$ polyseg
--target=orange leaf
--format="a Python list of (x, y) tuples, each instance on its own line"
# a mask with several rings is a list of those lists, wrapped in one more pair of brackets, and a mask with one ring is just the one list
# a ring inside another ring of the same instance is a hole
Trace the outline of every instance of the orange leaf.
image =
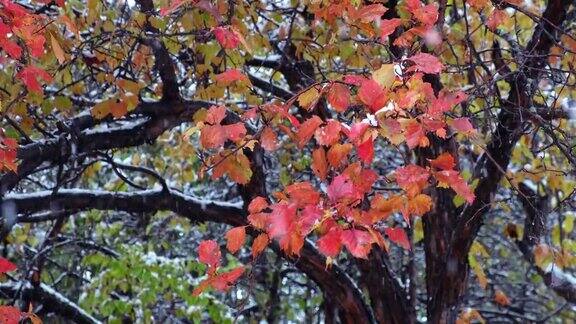
[(350, 104), (350, 91), (348, 87), (340, 83), (333, 83), (330, 87), (328, 92), (327, 99), (331, 106), (338, 112), (343, 112), (347, 110)]
[(313, 151), (312, 158), (313, 158), (311, 166), (312, 170), (316, 176), (322, 180), (325, 180), (327, 175), (328, 169), (328, 167), (326, 159), (326, 154), (324, 148), (320, 147), (319, 148)]
[(421, 216), (431, 210), (432, 205), (432, 201), (431, 197), (425, 194), (419, 194), (413, 198), (408, 200), (405, 210), (403, 210), (404, 217), (407, 222), (409, 221), (409, 215)]
[(296, 133), (297, 139), (298, 147), (303, 148), (313, 136), (316, 129), (321, 123), (322, 125), (322, 120), (318, 116), (314, 115), (314, 116), (302, 123), (298, 130), (297, 135)]
[(253, 199), (252, 200), (249, 205), (248, 208), (249, 213), (252, 214), (257, 213), (268, 207), (268, 203), (266, 199), (262, 197), (258, 196)]
[(429, 161), (432, 167), (443, 170), (450, 170), (454, 168), (456, 164), (454, 159), (452, 155), (448, 152), (444, 152), (439, 156), (435, 159)]
[(226, 234), (227, 244), (227, 248), (231, 253), (235, 253), (241, 248), (244, 243), (246, 234), (244, 225), (239, 227), (236, 227), (229, 230)]
[(285, 188), (285, 191), (289, 197), (291, 202), (294, 203), (300, 207), (307, 205), (315, 205), (319, 203), (320, 197), (320, 193), (315, 190), (311, 183), (307, 182), (297, 182), (290, 185)]
[(272, 129), (271, 127), (265, 127), (262, 132), (260, 138), (260, 145), (267, 151), (273, 151), (277, 149), (279, 145), (277, 141), (277, 137), (275, 133)]
[(234, 154), (226, 153), (229, 151), (220, 152), (220, 154), (214, 157), (216, 161), (212, 174), (212, 178), (216, 179), (226, 174), (235, 182), (239, 184), (245, 184), (249, 182), (252, 175), (252, 171), (250, 167), (250, 162), (241, 150), (239, 150)]
[(51, 46), (55, 56), (60, 64), (63, 64), (66, 60), (65, 53), (58, 41), (52, 34), (51, 37)]
[(419, 146), (422, 147), (427, 147), (429, 144), (429, 140), (426, 135), (425, 131), (421, 124), (415, 119), (408, 119), (404, 124), (404, 133), (408, 147), (412, 149)]
[(509, 299), (504, 292), (498, 289), (498, 290), (495, 291), (494, 297), (494, 301), (501, 306), (506, 306), (510, 304), (510, 300)]
[(430, 175), (429, 171), (421, 167), (412, 164), (402, 168), (398, 168), (395, 173), (396, 181), (401, 188), (405, 190), (408, 194), (408, 196), (413, 197), (420, 193), (427, 184), (428, 179)]
[(349, 143), (342, 144), (338, 143), (331, 147), (327, 154), (327, 159), (330, 164), (333, 168), (337, 168), (346, 162), (345, 158), (352, 149), (353, 145)]
[(256, 258), (265, 249), (268, 244), (269, 240), (268, 235), (264, 233), (260, 233), (254, 240), (252, 246), (252, 252), (253, 258)]
[(380, 18), (388, 9), (381, 4), (368, 4), (370, 5), (365, 5), (356, 10), (354, 7), (350, 7), (349, 12), (350, 17), (353, 21), (355, 20), (359, 20), (363, 23), (369, 23), (375, 20)]

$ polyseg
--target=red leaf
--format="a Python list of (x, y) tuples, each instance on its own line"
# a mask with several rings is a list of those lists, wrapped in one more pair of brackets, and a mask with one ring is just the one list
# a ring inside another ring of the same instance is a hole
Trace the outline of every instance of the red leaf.
[(400, 18), (394, 18), (392, 19), (385, 19), (381, 20), (380, 26), (381, 34), (381, 41), (384, 42), (388, 36), (392, 34), (398, 26), (400, 26), (402, 22)]
[(219, 125), (226, 115), (226, 107), (222, 106), (211, 106), (207, 112), (206, 119), (205, 117), (205, 122), (211, 125)]
[(436, 5), (434, 4), (429, 4), (425, 6), (420, 8), (419, 8), (413, 12), (414, 17), (419, 21), (424, 24), (428, 26), (432, 25), (437, 21), (438, 17), (438, 9)]
[(4, 258), (0, 257), (0, 274), (13, 271), (17, 269), (17, 267), (15, 264)]
[(311, 232), (316, 223), (322, 218), (323, 214), (323, 210), (316, 205), (308, 205), (302, 210), (299, 222), (303, 234), (306, 235)]
[(230, 27), (219, 26), (215, 28), (213, 32), (217, 41), (218, 41), (223, 48), (228, 49), (232, 49), (237, 48), (240, 42), (239, 38), (234, 31), (231, 31)]
[(41, 57), (44, 53), (45, 37), (41, 35), (33, 35), (28, 38), (26, 38), (26, 44), (28, 47), (32, 56), (37, 58)]
[(374, 182), (378, 179), (378, 174), (374, 171), (370, 169), (364, 169), (358, 161), (348, 166), (342, 173), (349, 176), (353, 183), (357, 192), (358, 192), (362, 195), (372, 190), (372, 186)]
[(25, 66), (17, 75), (17, 77), (22, 80), (28, 89), (30, 91), (40, 93), (44, 93), (38, 80), (41, 79), (47, 82), (51, 82), (52, 78), (46, 71), (40, 68), (33, 66)]
[(243, 123), (239, 122), (237, 123), (223, 126), (224, 133), (226, 134), (227, 139), (228, 139), (234, 142), (237, 142), (245, 137), (247, 131)]
[(229, 230), (226, 234), (227, 244), (227, 248), (231, 253), (235, 253), (241, 248), (244, 243), (246, 234), (244, 225), (239, 227), (236, 227)]
[(247, 84), (251, 84), (249, 78), (238, 69), (231, 69), (216, 75), (215, 78), (218, 83), (224, 86), (228, 86), (234, 82), (239, 81), (243, 82)]
[(348, 87), (340, 83), (333, 83), (330, 87), (328, 92), (327, 99), (331, 106), (338, 112), (342, 112), (346, 111), (350, 104), (350, 91)]
[(315, 138), (319, 145), (330, 146), (338, 142), (340, 138), (340, 132), (342, 127), (340, 122), (333, 120), (329, 120), (326, 126), (318, 128), (315, 132)]
[(17, 308), (13, 306), (6, 306), (2, 305), (1, 307), (0, 305), (0, 323), (5, 324), (17, 324), (19, 323), (22, 316), (22, 312)]
[(362, 83), (358, 91), (358, 96), (361, 101), (367, 106), (368, 106), (371, 112), (376, 112), (385, 105), (388, 100), (388, 96), (386, 92), (378, 82), (372, 79), (370, 79), (362, 82)]
[(416, 119), (411, 119), (406, 122), (404, 126), (405, 128), (404, 133), (408, 147), (412, 149), (419, 146), (422, 147), (426, 147), (429, 145), (429, 141), (426, 135), (422, 126)]
[(356, 142), (360, 140), (366, 131), (370, 126), (368, 123), (364, 122), (357, 122), (359, 123), (354, 123), (347, 132), (347, 135), (351, 142)]
[(292, 204), (280, 203), (272, 206), (272, 212), (270, 215), (268, 229), (268, 235), (273, 238), (278, 238), (281, 249), (289, 254), (298, 254), (303, 245), (304, 241), (297, 227), (296, 218), (296, 205)]
[(357, 149), (358, 151), (358, 155), (363, 162), (367, 164), (371, 163), (374, 157), (374, 142), (372, 138), (371, 137), (363, 143), (359, 145)]
[(508, 19), (508, 16), (507, 16), (505, 11), (503, 10), (495, 9), (490, 16), (486, 22), (486, 25), (490, 30), (495, 31), (498, 27), (499, 26)]
[(200, 243), (199, 248), (199, 261), (209, 266), (208, 273), (214, 273), (216, 269), (220, 264), (221, 256), (221, 252), (219, 247), (217, 243), (213, 240), (205, 240)]
[(279, 238), (281, 239), (288, 234), (289, 231), (293, 229), (294, 224), (296, 216), (296, 205), (290, 205), (286, 203), (279, 203), (271, 206), (272, 210), (270, 217), (268, 228), (268, 234), (273, 238)]
[(240, 266), (232, 270), (224, 273), (222, 273), (215, 277), (213, 284), (214, 289), (221, 291), (225, 291), (229, 289), (231, 285), (232, 285), (241, 277), (245, 270), (243, 266)]
[(397, 227), (391, 228), (389, 227), (385, 229), (385, 233), (387, 234), (389, 239), (393, 242), (399, 245), (405, 249), (410, 251), (410, 243), (407, 235), (404, 229), (399, 227)]
[(354, 229), (349, 229), (343, 231), (341, 236), (342, 242), (351, 253), (354, 257), (361, 258), (366, 258), (372, 247), (372, 243), (374, 243), (372, 236), (368, 232), (360, 230)]
[(268, 126), (264, 128), (260, 137), (260, 145), (267, 151), (273, 151), (277, 149), (278, 147), (277, 137), (275, 133), (272, 129), (272, 128)]
[(468, 203), (472, 203), (474, 201), (475, 197), (474, 193), (462, 177), (457, 171), (453, 170), (447, 170), (434, 173), (435, 178), (441, 183), (441, 185), (445, 184), (450, 186), (456, 193), (464, 198)]
[(22, 49), (21, 48), (17, 43), (12, 41), (5, 38), (1, 38), (0, 41), (0, 46), (8, 55), (14, 59), (20, 59), (22, 53)]
[(463, 118), (456, 118), (449, 122), (451, 127), (456, 131), (463, 134), (469, 135), (475, 133), (475, 130), (469, 119), (465, 117), (461, 117)]
[(318, 116), (314, 115), (314, 116), (302, 123), (298, 129), (297, 136), (298, 147), (303, 148), (313, 136), (315, 131), (318, 126), (322, 124), (322, 120)]
[(164, 7), (160, 9), (160, 15), (163, 16), (169, 15), (181, 6), (191, 1), (189, 0), (174, 0), (176, 1), (172, 1), (170, 5), (168, 7)]
[(407, 59), (415, 63), (415, 66), (410, 67), (407, 71), (420, 71), (425, 73), (432, 74), (440, 73), (443, 69), (443, 65), (437, 57), (430, 54), (424, 53), (419, 53)]
[(467, 99), (467, 95), (463, 92), (459, 91), (455, 93), (449, 93), (443, 90), (438, 97), (432, 101), (428, 108), (427, 113), (432, 116), (438, 116), (443, 113), (449, 111), (451, 108)]
[(334, 227), (320, 238), (317, 242), (318, 250), (323, 254), (328, 257), (334, 258), (338, 255), (341, 249), (342, 245), (342, 230), (338, 227)]
[(412, 164), (405, 167), (400, 168), (396, 170), (395, 174), (396, 180), (399, 186), (407, 192), (409, 196), (414, 196), (421, 192), (422, 189), (426, 186), (428, 178), (430, 177), (429, 171), (421, 167)]
[(369, 23), (375, 20), (380, 18), (388, 9), (381, 4), (371, 4), (369, 5), (365, 5), (356, 10), (352, 6), (350, 10), (350, 15), (352, 20), (359, 20), (364, 23)]
[(343, 82), (344, 82), (351, 85), (357, 86), (361, 86), (361, 85), (364, 81), (368, 80), (367, 78), (362, 76), (356, 75), (347, 75), (343, 77)]
[(336, 202), (344, 198), (352, 198), (356, 199), (356, 189), (355, 189), (352, 181), (349, 176), (345, 174), (342, 174), (336, 177), (335, 177), (331, 184), (327, 188), (327, 194), (329, 198), (332, 202)]

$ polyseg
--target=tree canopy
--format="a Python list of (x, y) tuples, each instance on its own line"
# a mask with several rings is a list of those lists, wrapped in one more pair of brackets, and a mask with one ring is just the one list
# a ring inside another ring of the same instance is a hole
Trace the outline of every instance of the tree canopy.
[(575, 322), (576, 315), (576, 171), (576, 2), (563, 0), (454, 0), (432, 1), (410, 0), (171, 0), (0, 0), (0, 195), (1, 201), (0, 322), (153, 323), (227, 322), (378, 323)]

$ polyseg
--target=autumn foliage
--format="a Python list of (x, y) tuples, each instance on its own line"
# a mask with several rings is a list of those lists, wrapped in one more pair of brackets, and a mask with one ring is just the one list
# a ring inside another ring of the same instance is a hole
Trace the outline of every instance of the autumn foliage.
[[(574, 321), (569, 313), (576, 301), (576, 280), (570, 271), (576, 264), (574, 228), (574, 123), (576, 41), (574, 34), (575, 5), (562, 1), (420, 1), (303, 0), (299, 1), (151, 0), (124, 1), (0, 0), (0, 107), (1, 237), (8, 260), (0, 257), (0, 272), (6, 279), (0, 290), (12, 304), (0, 307), (0, 323), (39, 322), (34, 306), (50, 300), (53, 306), (35, 309), (80, 322), (117, 321), (223, 321), (261, 316), (270, 322), (311, 320), (348, 323), (467, 323), (506, 319), (542, 322), (559, 315)], [(554, 292), (559, 300), (535, 296), (540, 308), (533, 310), (521, 302), (528, 282)], [(303, 302), (303, 310), (286, 311), (279, 301), (294, 292), (313, 291)], [(95, 317), (55, 291), (54, 286), (68, 289), (82, 305), (95, 308)], [(513, 270), (520, 274), (521, 289), (503, 280)], [(291, 272), (303, 274), (307, 281), (291, 278), (289, 289), (283, 289)], [(271, 281), (275, 286), (261, 295), (255, 290)], [(73, 245), (78, 255), (54, 252)], [(542, 309), (551, 313), (542, 319), (531, 316)], [(482, 290), (471, 299), (470, 285)], [(269, 256), (277, 256), (274, 270)]]

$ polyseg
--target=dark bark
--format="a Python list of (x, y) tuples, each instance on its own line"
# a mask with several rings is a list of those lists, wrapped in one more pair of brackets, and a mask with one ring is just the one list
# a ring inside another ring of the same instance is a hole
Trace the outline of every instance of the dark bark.
[(34, 287), (31, 285), (26, 285), (22, 288), (20, 285), (4, 283), (0, 285), (0, 294), (9, 298), (17, 298), (19, 294), (25, 299), (27, 299), (43, 305), (43, 312), (50, 313), (54, 313), (64, 318), (79, 324), (92, 324), (101, 323), (101, 322), (82, 309), (72, 301), (61, 295), (51, 288), (43, 284)]
[(368, 293), (371, 305), (374, 312), (374, 316), (378, 323), (412, 323), (408, 301), (406, 293), (397, 280), (391, 269), (384, 251), (378, 248), (374, 247), (369, 255), (367, 260), (359, 259), (357, 262), (361, 275), (360, 279), (363, 287)]
[(553, 0), (548, 3), (541, 22), (537, 26), (525, 52), (533, 54), (515, 75), (514, 79), (509, 79), (510, 89), (508, 100), (501, 98), (502, 107), (498, 117), (498, 126), (494, 133), (485, 153), (476, 167), (481, 171), (481, 177), (475, 191), (476, 198), (472, 204), (468, 205), (457, 218), (449, 243), (447, 253), (438, 257), (443, 268), (435, 273), (433, 288), (428, 298), (428, 312), (429, 320), (433, 323), (453, 323), (457, 318), (462, 297), (465, 293), (469, 271), (469, 265), (467, 259), (468, 252), (482, 225), (484, 215), (488, 212), (499, 183), (507, 169), (513, 149), (522, 134), (521, 110), (529, 108), (531, 104), (530, 100), (536, 85), (537, 80), (551, 46), (557, 33), (556, 27), (563, 23), (570, 1)]
[(538, 244), (542, 242), (544, 236), (547, 232), (546, 226), (547, 222), (547, 217), (550, 211), (549, 204), (549, 196), (541, 196), (536, 192), (523, 183), (519, 184), (519, 197), (524, 209), (526, 216), (524, 224), (524, 233), (521, 239), (516, 238), (515, 242), (518, 248), (527, 262), (532, 265), (538, 274), (544, 279), (544, 283), (557, 294), (572, 304), (576, 304), (576, 277), (569, 273), (564, 272), (561, 268), (553, 265), (550, 269), (541, 269), (535, 262), (534, 249)]
[[(54, 194), (50, 191), (38, 192), (32, 194), (12, 195), (5, 197), (2, 203), (14, 204), (18, 213), (34, 213), (46, 210), (60, 209), (75, 210), (87, 210), (91, 209), (123, 211), (137, 214), (155, 212), (162, 210), (169, 210), (189, 219), (192, 223), (205, 222), (223, 223), (233, 226), (247, 226), (246, 213), (240, 204), (221, 203), (206, 201), (173, 191), (157, 190), (151, 190), (132, 192), (115, 192), (62, 189)], [(299, 257), (284, 255), (277, 245), (273, 244), (274, 250), (288, 260), (317, 284), (325, 295), (329, 295), (337, 306), (342, 320), (347, 323), (358, 321), (362, 323), (373, 323), (374, 319), (370, 308), (365, 303), (361, 293), (350, 277), (336, 265), (326, 269), (326, 259), (314, 246), (310, 241), (306, 240)]]

